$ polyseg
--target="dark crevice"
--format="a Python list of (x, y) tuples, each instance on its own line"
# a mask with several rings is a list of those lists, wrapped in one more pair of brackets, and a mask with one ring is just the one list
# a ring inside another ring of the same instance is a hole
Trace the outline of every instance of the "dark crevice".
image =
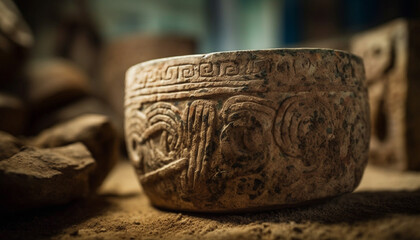
[(376, 121), (375, 130), (377, 136), (380, 141), (384, 141), (387, 137), (388, 133), (388, 123), (386, 111), (385, 106), (385, 99), (383, 98), (382, 97), (379, 103), (378, 110), (378, 111), (375, 117), (376, 117)]

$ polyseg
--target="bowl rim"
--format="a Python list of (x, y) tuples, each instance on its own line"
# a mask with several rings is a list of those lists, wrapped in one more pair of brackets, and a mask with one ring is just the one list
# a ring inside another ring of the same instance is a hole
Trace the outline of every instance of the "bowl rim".
[(254, 54), (257, 53), (276, 53), (280, 54), (280, 52), (306, 52), (312, 54), (322, 52), (328, 52), (339, 53), (347, 55), (353, 58), (357, 59), (357, 61), (363, 63), (363, 58), (355, 54), (348, 51), (341, 50), (329, 48), (307, 48), (305, 47), (301, 48), (274, 48), (260, 49), (240, 50), (218, 51), (214, 52), (198, 54), (194, 54), (175, 56), (154, 59), (141, 62), (135, 64), (128, 68), (127, 72), (134, 68), (145, 67), (149, 65), (155, 65), (153, 64), (163, 63), (167, 61), (182, 59), (193, 57), (196, 58), (206, 58), (217, 55), (226, 55), (236, 53)]

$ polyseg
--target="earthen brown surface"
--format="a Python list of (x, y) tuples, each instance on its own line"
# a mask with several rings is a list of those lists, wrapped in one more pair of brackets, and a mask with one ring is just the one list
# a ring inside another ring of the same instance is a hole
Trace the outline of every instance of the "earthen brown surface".
[(323, 49), (272, 49), (274, 50), (226, 52), (161, 59), (138, 64), (128, 70), (126, 81), (126, 140), (130, 158), (134, 164), (145, 192), (154, 205), (169, 209), (219, 212), (243, 210), (256, 210), (301, 204), (312, 200), (326, 198), (354, 191), (360, 180), (367, 161), (370, 132), (366, 85), (362, 60), (346, 52)]
[(364, 59), (368, 84), (372, 126), (372, 135), (370, 149), (370, 162), (380, 165), (402, 170), (420, 170), (420, 125), (420, 101), (419, 97), (420, 89), (420, 69), (418, 65), (420, 58), (420, 21), (398, 19), (382, 26), (357, 35), (352, 40), (351, 51)]
[(420, 174), (413, 172), (399, 172), (368, 166), (360, 185), (354, 193), (346, 194), (329, 200), (306, 206), (255, 213), (231, 214), (213, 214), (177, 212), (170, 212), (157, 209), (151, 206), (144, 192), (139, 188), (133, 168), (130, 164), (123, 161), (111, 174), (104, 184), (98, 196), (61, 207), (47, 208), (0, 218), (0, 239), (7, 239), (144, 239), (303, 239), (420, 239), (420, 204)]

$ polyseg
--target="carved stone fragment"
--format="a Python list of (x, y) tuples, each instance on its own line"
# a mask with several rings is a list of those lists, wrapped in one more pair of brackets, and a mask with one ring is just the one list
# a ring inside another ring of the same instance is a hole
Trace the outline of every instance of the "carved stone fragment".
[(95, 168), (95, 162), (86, 148), (83, 144), (77, 143), (62, 147), (45, 149), (26, 146), (18, 140), (6, 133), (0, 131), (0, 209), (8, 211), (12, 211), (35, 207), (68, 203), (69, 201), (85, 197), (89, 194), (90, 190), (89, 181), (90, 172)]
[(58, 147), (77, 142), (82, 142), (87, 148), (91, 152), (92, 156), (95, 160), (97, 165), (96, 169), (92, 173), (90, 179), (91, 189), (94, 190), (98, 188), (105, 178), (115, 165), (118, 160), (119, 154), (119, 139), (115, 127), (106, 116), (91, 114), (86, 114), (66, 122), (59, 124), (40, 133), (31, 143), (36, 146), (45, 148)]
[(301, 204), (312, 200), (326, 198), (353, 191), (361, 179), (367, 160), (370, 134), (369, 111), (362, 59), (341, 51), (312, 49), (274, 49), (272, 50), (227, 52), (162, 59), (142, 63), (129, 68), (126, 77), (125, 116), (126, 137), (129, 156), (134, 164), (145, 192), (155, 206), (177, 210), (219, 212), (262, 209)]
[(420, 22), (400, 19), (383, 26), (357, 35), (352, 40), (351, 51), (363, 57), (365, 65), (369, 92), (369, 97), (371, 112), (372, 130), (370, 150), (370, 162), (376, 164), (402, 170), (420, 170), (420, 115), (419, 111), (420, 107), (420, 69), (418, 65), (420, 58)]

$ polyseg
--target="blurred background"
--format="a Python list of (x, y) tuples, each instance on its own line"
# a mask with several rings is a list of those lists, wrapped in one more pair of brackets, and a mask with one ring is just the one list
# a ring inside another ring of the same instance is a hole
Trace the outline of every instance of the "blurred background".
[[(66, 146), (71, 143), (82, 142), (92, 155), (97, 165), (89, 181), (90, 191), (95, 191), (120, 159), (127, 159), (124, 143), (124, 89), (125, 73), (130, 66), (151, 59), (180, 55), (232, 50), (292, 47), (315, 47), (347, 50), (363, 57), (369, 94), (371, 118), (371, 134), (369, 162), (395, 170), (420, 171), (420, 67), (420, 0), (119, 0), (42, 0), (38, 1), (20, 0), (0, 0), (0, 162), (9, 157), (11, 146), (16, 146), (16, 152), (26, 151), (24, 145), (37, 147), (24, 163), (17, 162), (13, 169), (20, 169), (24, 164), (28, 171), (15, 186), (14, 175), (2, 181), (1, 176), (8, 168), (0, 169), (0, 183), (10, 183), (12, 191), (0, 189), (0, 205), (7, 207), (13, 203), (22, 203), (29, 208), (65, 202), (85, 196), (80, 192), (69, 193), (68, 185), (75, 188), (73, 172), (65, 170), (61, 173), (68, 181), (65, 188), (57, 188), (54, 181), (29, 176), (33, 173), (49, 173), (35, 164), (43, 150)], [(374, 171), (366, 170), (371, 189), (399, 188), (397, 181), (386, 172), (375, 175)], [(388, 201), (398, 207), (408, 205), (406, 210), (397, 210), (398, 214), (414, 211), (410, 204), (418, 199), (405, 197), (412, 192), (403, 192), (398, 195), (389, 194)], [(389, 212), (388, 207), (377, 207), (387, 202), (370, 202), (370, 195), (382, 200), (388, 192), (366, 195), (371, 205), (361, 202), (367, 209), (374, 208), (381, 212)], [(131, 166), (111, 180), (121, 186), (135, 178)], [(418, 173), (409, 175), (408, 181), (400, 180), (411, 189), (418, 188)], [(56, 232), (54, 223), (44, 227), (31, 223), (27, 229)], [(3, 230), (9, 228), (9, 218), (4, 218)], [(49, 190), (62, 192), (62, 194), (48, 194)], [(19, 227), (17, 232), (28, 233)], [(408, 200), (396, 201), (397, 197)], [(380, 229), (385, 229), (387, 225), (381, 225)], [(9, 204), (1, 203), (4, 198)], [(118, 215), (118, 225), (122, 218)], [(19, 139), (20, 143), (8, 133)], [(125, 177), (130, 172), (132, 177)], [(38, 193), (44, 194), (40, 199)]]
[(415, 19), (420, 16), (420, 1), (416, 0), (282, 0), (126, 0), (122, 1), (104, 0), (45, 0), (41, 1), (9, 0), (0, 0), (0, 92), (2, 105), (5, 112), (0, 121), (0, 129), (16, 135), (32, 136), (47, 128), (85, 113), (96, 113), (109, 116), (115, 122), (122, 138), (123, 134), (123, 109), (124, 75), (127, 68), (137, 63), (151, 59), (179, 55), (231, 50), (288, 47), (325, 47), (348, 50), (351, 36), (356, 33), (388, 22), (396, 18)]
[(33, 1), (17, 0), (16, 4), (33, 31), (36, 41), (36, 54), (42, 55), (51, 54), (52, 47), (67, 38), (67, 43), (82, 41), (77, 39), (82, 35), (97, 46), (127, 35), (137, 34), (189, 36), (197, 42), (197, 52), (201, 53), (219, 51), (245, 49), (256, 49), (277, 47), (292, 46), (304, 41), (326, 39), (324, 38), (340, 37), (378, 25), (398, 17), (414, 18), (420, 15), (420, 2), (416, 0), (305, 0), (126, 0), (122, 1), (102, 0), (71, 0), (55, 1), (51, 0)]

